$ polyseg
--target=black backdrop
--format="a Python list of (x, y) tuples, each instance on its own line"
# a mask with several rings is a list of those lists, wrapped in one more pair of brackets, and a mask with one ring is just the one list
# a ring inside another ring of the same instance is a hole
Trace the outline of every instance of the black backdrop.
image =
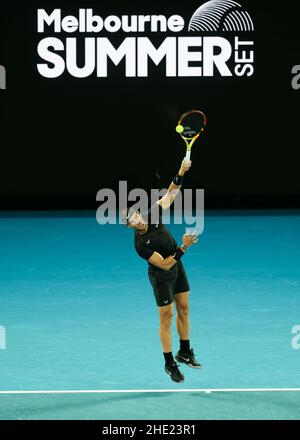
[(200, 144), (192, 150), (193, 167), (186, 179), (186, 187), (205, 188), (206, 206), (221, 207), (262, 207), (299, 206), (300, 185), (299, 178), (299, 141), (300, 91), (292, 88), (292, 66), (300, 64), (299, 11), (298, 2), (243, 1), (241, 5), (246, 8), (254, 21), (255, 61), (255, 74), (249, 78), (223, 78), (217, 75), (212, 78), (164, 78), (164, 61), (159, 68), (151, 68), (150, 78), (124, 78), (122, 65), (111, 69), (109, 79), (98, 78), (94, 75), (84, 79), (76, 79), (67, 74), (55, 79), (45, 79), (37, 73), (36, 64), (41, 61), (37, 54), (37, 43), (43, 37), (36, 32), (36, 8), (43, 8), (51, 11), (57, 7), (63, 9), (64, 14), (76, 15), (78, 8), (92, 7), (98, 15), (146, 14), (179, 14), (189, 18), (202, 2), (201, 0), (169, 1), (85, 1), (28, 1), (20, 3), (1, 2), (1, 43), (0, 64), (7, 68), (7, 89), (0, 91), (2, 113), (1, 120), (1, 183), (0, 188), (1, 208), (94, 208), (96, 192), (103, 187), (117, 188), (119, 180), (128, 180), (130, 187), (151, 188), (155, 183), (155, 172), (158, 167), (161, 173), (160, 186), (165, 187), (176, 172), (184, 153), (184, 145), (174, 130), (179, 113), (191, 108), (199, 108), (207, 112), (208, 126)]

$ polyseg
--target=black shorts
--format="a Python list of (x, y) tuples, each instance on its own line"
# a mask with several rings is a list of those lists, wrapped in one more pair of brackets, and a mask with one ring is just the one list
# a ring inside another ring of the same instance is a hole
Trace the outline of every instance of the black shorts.
[(180, 259), (171, 269), (167, 271), (161, 270), (149, 270), (148, 273), (149, 279), (152, 286), (156, 301), (158, 307), (166, 306), (172, 303), (176, 294), (191, 290), (189, 284), (184, 267)]

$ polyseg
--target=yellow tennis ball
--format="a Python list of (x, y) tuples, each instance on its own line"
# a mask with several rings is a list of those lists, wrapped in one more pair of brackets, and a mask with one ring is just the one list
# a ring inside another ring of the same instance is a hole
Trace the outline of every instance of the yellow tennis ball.
[(176, 128), (176, 132), (178, 133), (182, 133), (184, 131), (184, 127), (182, 125), (178, 125)]

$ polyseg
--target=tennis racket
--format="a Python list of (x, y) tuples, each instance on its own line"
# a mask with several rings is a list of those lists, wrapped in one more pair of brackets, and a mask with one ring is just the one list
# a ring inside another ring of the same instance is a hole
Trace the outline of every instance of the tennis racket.
[(177, 125), (176, 130), (180, 135), (185, 142), (186, 146), (186, 153), (185, 160), (190, 161), (191, 154), (191, 150), (193, 145), (200, 135), (204, 129), (206, 125), (206, 116), (202, 111), (198, 110), (191, 110), (191, 111), (184, 113), (180, 118)]

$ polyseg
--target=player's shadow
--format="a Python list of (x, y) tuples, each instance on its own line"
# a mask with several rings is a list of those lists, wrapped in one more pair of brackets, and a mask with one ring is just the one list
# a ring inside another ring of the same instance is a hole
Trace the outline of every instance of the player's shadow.
[[(38, 398), (38, 402), (28, 402), (28, 399), (23, 403), (10, 405), (10, 418), (17, 418), (34, 419), (34, 415), (38, 413), (51, 413), (52, 410), (59, 411), (93, 407), (99, 406), (99, 412), (98, 417), (101, 417), (101, 406), (116, 403), (130, 401), (138, 401), (137, 406), (140, 407), (140, 402), (146, 399), (150, 399), (154, 397), (158, 399), (166, 397), (167, 393), (162, 392), (160, 393), (132, 393), (116, 395), (117, 394), (105, 395), (95, 394), (94, 397), (83, 395), (76, 397), (77, 403), (74, 399), (74, 395), (65, 395), (57, 394), (54, 402), (47, 402), (44, 400), (48, 400), (49, 396), (45, 396), (41, 397), (41, 395), (31, 396), (31, 399)], [(72, 399), (72, 402), (61, 402), (62, 396), (67, 400)], [(53, 395), (51, 395), (51, 399), (53, 399)]]

